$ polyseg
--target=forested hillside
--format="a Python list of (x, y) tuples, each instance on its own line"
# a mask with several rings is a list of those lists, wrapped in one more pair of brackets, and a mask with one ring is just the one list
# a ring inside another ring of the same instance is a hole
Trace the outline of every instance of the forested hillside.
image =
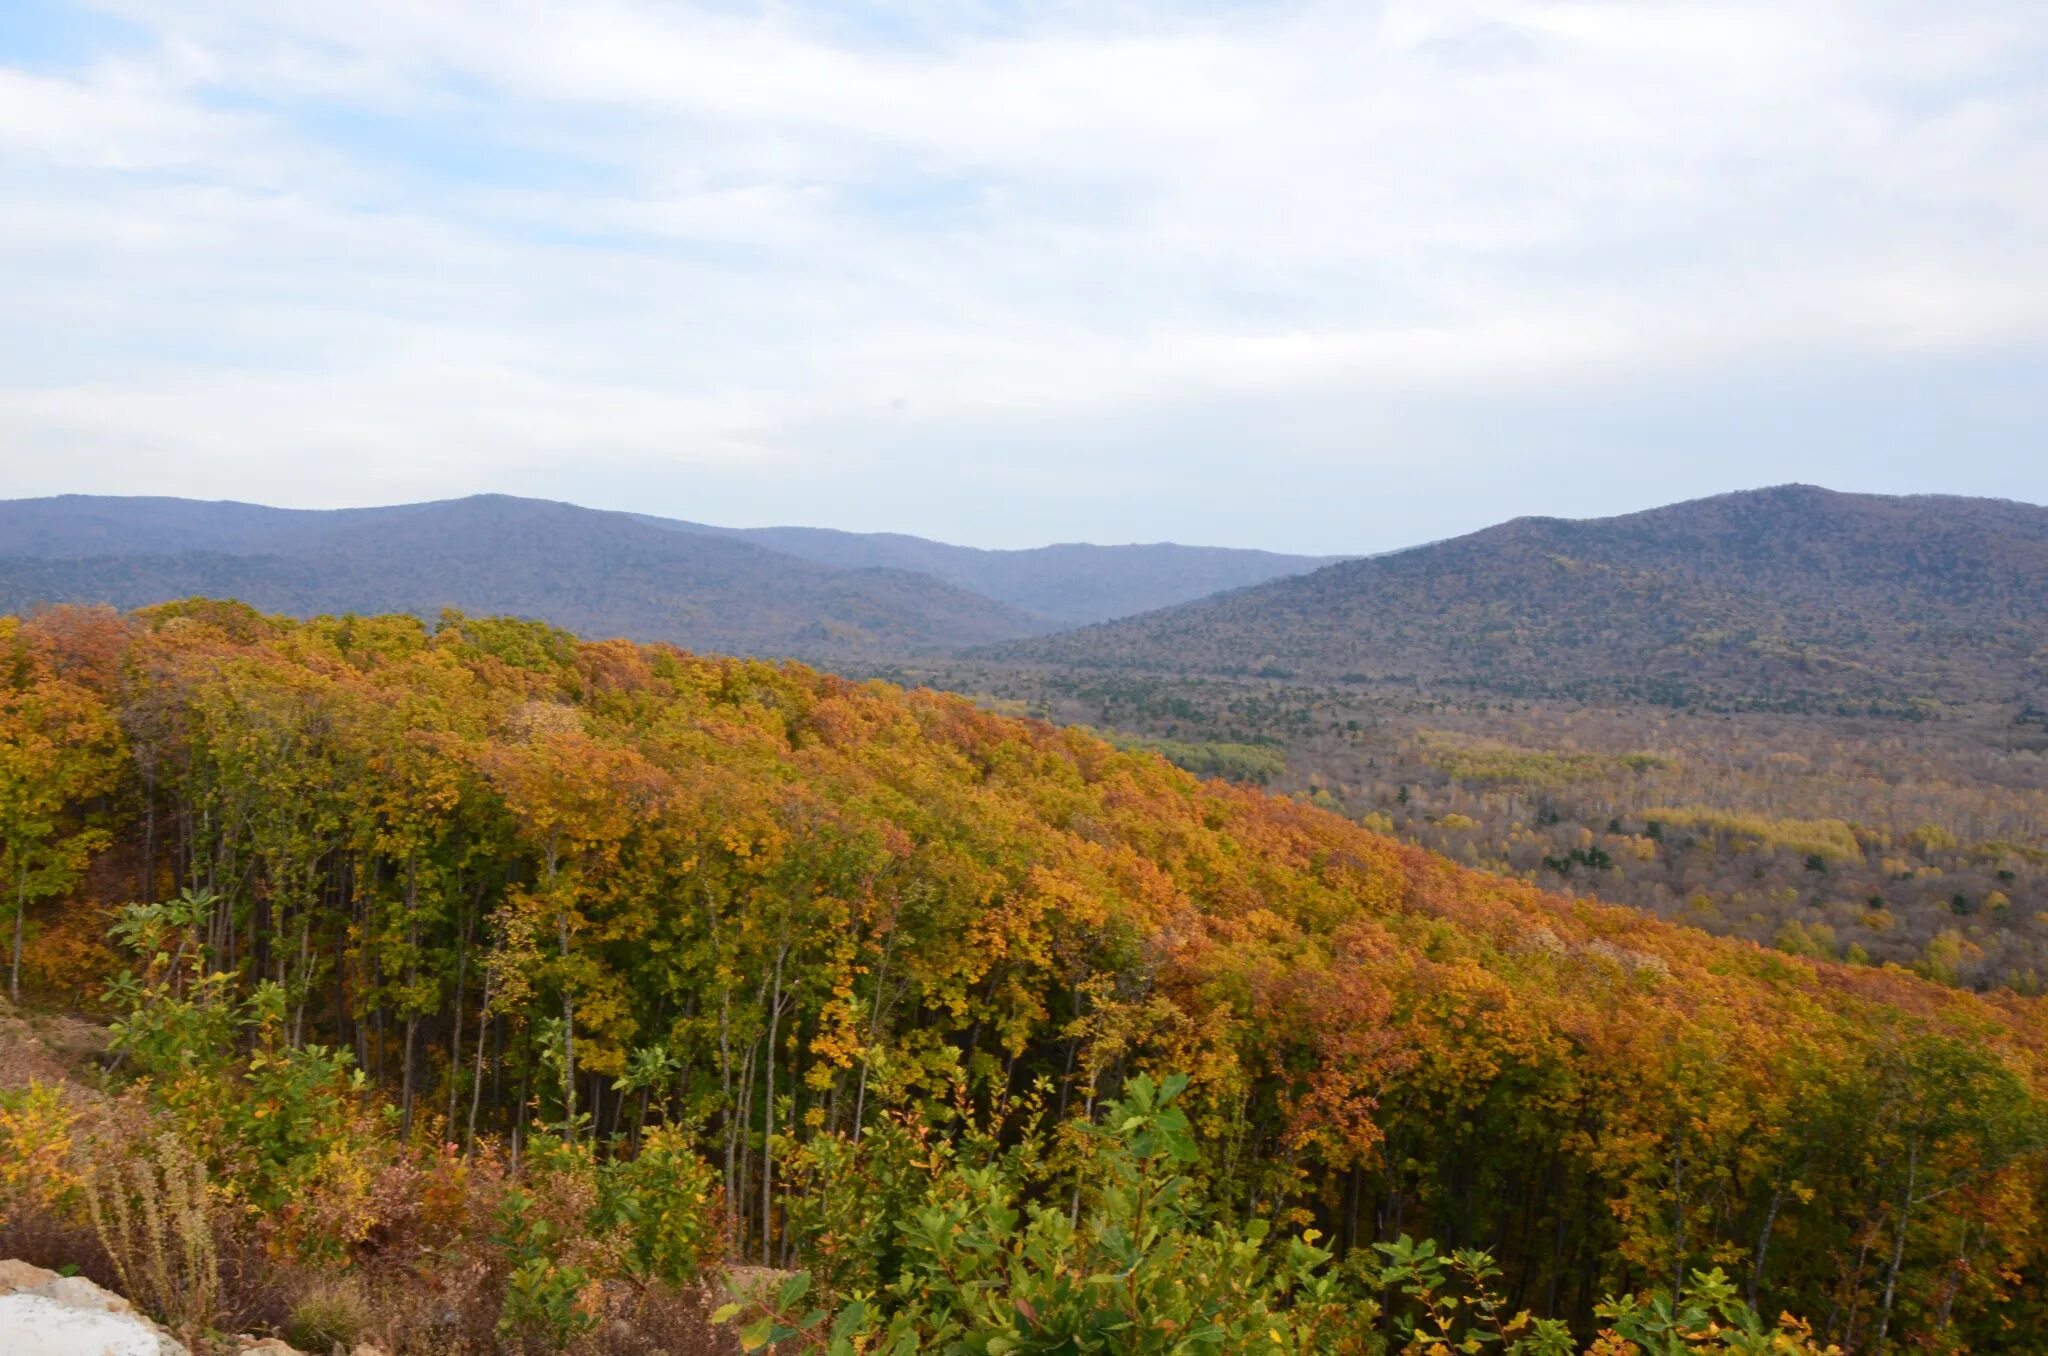
[(2048, 688), (2048, 508), (2005, 501), (1842, 494), (1807, 486), (1784, 485), (1600, 520), (1520, 519), (1458, 539), (1325, 569), (1178, 608), (994, 650), (994, 657), (1081, 666), (1338, 681), (1424, 681), (1507, 695), (1769, 710), (1910, 712), (1917, 703), (2015, 702)]
[(360, 509), (304, 510), (170, 498), (69, 495), (0, 502), (0, 607), (102, 602), (132, 607), (191, 595), (232, 596), (287, 613), (404, 610), (430, 618), (443, 606), (535, 617), (582, 631), (661, 640), (725, 652), (838, 660), (927, 653), (1137, 613), (1318, 567), (1334, 558), (1170, 544), (1115, 546), (1068, 544), (1024, 550), (982, 550), (902, 535), (795, 527), (740, 529), (500, 495)]
[[(289, 622), (226, 603), (180, 603), (133, 616), (67, 609), (1, 625), (5, 866), (28, 905), (19, 954), (27, 999), (102, 1002), (119, 1012), (111, 1092), (197, 1157), (258, 1242), (250, 1268), (342, 1267), (389, 1302), (446, 1306), (441, 1351), (472, 1330), (550, 1350), (594, 1332), (607, 1282), (683, 1287), (721, 1258), (809, 1272), (749, 1308), (746, 1337), (838, 1351), (1429, 1351), (1437, 1330), (1504, 1351), (1638, 1350), (1811, 1351), (1798, 1323), (1847, 1349), (2027, 1350), (2048, 1320), (2043, 1025), (2038, 1002), (1780, 954), (1462, 868), (1305, 802), (1197, 778), (1146, 752), (978, 709), (961, 698), (495, 620), (385, 616)], [(49, 1231), (83, 1148), (80, 1133), (0, 1203)], [(15, 1092), (0, 1127), (16, 1144), (86, 1113)]]
[(805, 559), (844, 568), (891, 568), (915, 571), (1072, 626), (1158, 609), (1276, 578), (1304, 573), (1341, 559), (1167, 543), (1109, 546), (1073, 542), (1011, 551), (957, 546), (899, 534), (848, 532), (806, 527), (714, 528), (650, 518), (650, 522), (731, 536)]
[(1460, 862), (1566, 892), (1644, 908), (1670, 920), (1794, 952), (1864, 964), (1895, 963), (1956, 985), (2040, 993), (2048, 986), (2048, 710), (2019, 703), (1905, 716), (1714, 710), (1494, 697), (1453, 686), (1323, 684), (951, 662), (887, 674), (968, 693), (992, 708), (1096, 728), (1115, 741), (1156, 749), (1186, 768), (1297, 794)]
[[(402, 611), (431, 619), (446, 607), (538, 617), (562, 626), (729, 652), (839, 659), (937, 651), (1051, 629), (1048, 621), (919, 574), (885, 569), (837, 570), (742, 542), (649, 526), (628, 515), (499, 495), (443, 503), (324, 513), (167, 501), (19, 501), (0, 514), (0, 606), (19, 608), (62, 602), (104, 602), (129, 608), (192, 595), (232, 596), (272, 611), (294, 614)], [(58, 524), (82, 519), (72, 545), (46, 522), (56, 502)], [(175, 545), (195, 539), (221, 543), (206, 550)]]

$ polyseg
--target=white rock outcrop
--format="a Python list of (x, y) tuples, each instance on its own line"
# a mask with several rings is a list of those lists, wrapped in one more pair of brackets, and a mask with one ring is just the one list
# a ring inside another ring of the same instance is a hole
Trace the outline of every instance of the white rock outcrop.
[(188, 1356), (187, 1349), (139, 1313), (126, 1300), (82, 1278), (62, 1276), (22, 1261), (0, 1261), (0, 1352), (8, 1356)]

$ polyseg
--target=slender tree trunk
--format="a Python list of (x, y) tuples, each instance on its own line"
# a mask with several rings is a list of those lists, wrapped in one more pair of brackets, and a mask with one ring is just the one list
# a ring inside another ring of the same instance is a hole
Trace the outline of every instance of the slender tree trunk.
[(417, 852), (408, 855), (405, 900), (407, 919), (407, 988), (405, 1010), (404, 1047), (401, 1064), (401, 1140), (410, 1142), (414, 1111), (414, 1095), (418, 1017), (415, 995), (418, 979), (416, 906), (417, 902)]
[(465, 1142), (465, 1153), (473, 1146), (476, 1134), (479, 1107), (483, 1086), (483, 1064), (486, 1039), (491, 1033), (490, 1009), (492, 970), (487, 959), (485, 966), (485, 977), (480, 1006), (472, 1091)]
[(567, 916), (564, 912), (558, 916), (558, 942), (561, 957), (565, 965), (562, 989), (564, 1060), (564, 1115), (567, 1139), (572, 1143), (576, 1142), (576, 1079), (573, 994), (566, 972), (566, 963), (569, 957), (569, 933)]
[(783, 998), (782, 985), (784, 965), (789, 945), (786, 940), (778, 951), (775, 966), (765, 1061), (764, 1138), (761, 1183), (761, 1265), (771, 1266), (773, 1157), (772, 1141), (775, 1130), (775, 1056)]
[(458, 1072), (461, 1066), (461, 1056), (467, 959), (472, 941), (477, 904), (473, 902), (465, 914), (458, 952), (458, 967), (453, 996), (448, 1066), (448, 1091), (446, 1121), (446, 1137), (452, 1141), (456, 1122), (459, 1087)]
[(546, 879), (550, 898), (557, 911), (557, 929), (558, 951), (563, 964), (561, 984), (562, 995), (564, 1060), (563, 1085), (565, 1134), (571, 1143), (576, 1142), (576, 1075), (574, 1037), (574, 1009), (572, 989), (567, 971), (570, 954), (570, 937), (568, 911), (562, 900), (555, 898), (558, 872), (559, 831), (549, 844), (546, 862)]
[(897, 930), (892, 926), (878, 969), (867, 1037), (862, 1050), (862, 1063), (854, 1106), (853, 1141), (858, 1146), (863, 1134), (865, 1093), (872, 1056), (872, 1049), (878, 1034), (883, 1012), (885, 990), (889, 965)]
[(512, 1131), (512, 1153), (511, 1157), (512, 1173), (515, 1179), (519, 1174), (523, 1144), (523, 1132), (526, 1121), (530, 1071), (530, 1064), (522, 1068), (517, 1096), (519, 1104), (515, 1107)]
[(1769, 1243), (1784, 1199), (1784, 1191), (1781, 1186), (1773, 1192), (1762, 1229), (1761, 1228), (1753, 1255), (1752, 1268), (1747, 1287), (1747, 1301), (1751, 1308), (1756, 1308)]
[(295, 1050), (303, 1045), (307, 990), (310, 984), (310, 938), (312, 909), (307, 906), (300, 909), (300, 932), (298, 950), (298, 974), (299, 984), (292, 1025), (291, 1045)]
[(1685, 1216), (1685, 1201), (1683, 1181), (1683, 1134), (1682, 1129), (1674, 1145), (1673, 1162), (1674, 1188), (1674, 1244), (1675, 1250), (1672, 1299), (1674, 1310), (1682, 1299), (1686, 1257)]
[(142, 902), (146, 905), (154, 904), (156, 833), (156, 811), (154, 761), (153, 754), (146, 767), (144, 778), (145, 824), (142, 880), (141, 884)]
[(1880, 1320), (1874, 1350), (1880, 1356), (1885, 1351), (1890, 1316), (1893, 1308), (1897, 1280), (1902, 1264), (1917, 1178), (1917, 1138), (1908, 1142), (1908, 1171), (1882, 1303)]
[(739, 1119), (735, 1102), (730, 1033), (730, 984), (722, 988), (719, 1021), (720, 1064), (725, 1125), (725, 1191), (728, 1243), (736, 1250), (738, 1246), (737, 1146)]
[(10, 1002), (18, 1006), (20, 1002), (20, 973), (23, 950), (26, 906), (26, 854), (22, 853), (17, 868), (17, 895), (14, 915), (9, 985)]

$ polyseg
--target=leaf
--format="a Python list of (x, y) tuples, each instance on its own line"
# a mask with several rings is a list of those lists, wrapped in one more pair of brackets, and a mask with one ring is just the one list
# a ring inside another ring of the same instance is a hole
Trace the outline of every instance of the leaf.
[(867, 1324), (867, 1305), (862, 1300), (854, 1300), (841, 1309), (834, 1322), (830, 1335), (834, 1341), (847, 1340)]

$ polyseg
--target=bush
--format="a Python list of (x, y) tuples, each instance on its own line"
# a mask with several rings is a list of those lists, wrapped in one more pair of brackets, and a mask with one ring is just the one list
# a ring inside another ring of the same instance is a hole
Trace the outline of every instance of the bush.
[(722, 1252), (720, 1185), (717, 1172), (696, 1153), (688, 1135), (670, 1126), (648, 1132), (636, 1156), (609, 1161), (599, 1170), (599, 1201), (593, 1225), (600, 1232), (620, 1228), (629, 1239), (626, 1267), (632, 1275), (678, 1286), (691, 1285)]
[(64, 1210), (76, 1200), (84, 1184), (73, 1164), (73, 1129), (76, 1119), (56, 1086), (31, 1081), (27, 1088), (0, 1090), (0, 1227), (25, 1217)]
[[(1316, 1230), (1277, 1235), (1264, 1218), (1238, 1226), (1213, 1217), (1188, 1169), (1198, 1158), (1189, 1121), (1177, 1103), (1188, 1079), (1178, 1074), (1157, 1082), (1139, 1075), (1104, 1110), (1103, 1124), (1082, 1126), (1088, 1145), (1070, 1189), (1021, 1193), (1017, 1158), (1042, 1161), (1029, 1140), (993, 1166), (951, 1166), (933, 1177), (925, 1204), (900, 1222), (901, 1265), (892, 1283), (876, 1293), (813, 1297), (809, 1272), (790, 1276), (773, 1295), (723, 1308), (715, 1318), (744, 1318), (742, 1348), (848, 1356), (861, 1351), (907, 1356), (917, 1352), (1178, 1354), (1262, 1353), (1271, 1356), (1434, 1356), (1455, 1351), (1518, 1356), (1573, 1356), (1578, 1347), (1565, 1323), (1514, 1310), (1493, 1286), (1500, 1272), (1484, 1250), (1439, 1253), (1434, 1243), (1402, 1237), (1337, 1267)], [(1826, 1356), (1801, 1327), (1771, 1328), (1743, 1303), (1721, 1272), (1695, 1272), (1683, 1303), (1661, 1294), (1607, 1301), (1599, 1311), (1610, 1326), (1591, 1350), (1606, 1356), (1632, 1351)]]

